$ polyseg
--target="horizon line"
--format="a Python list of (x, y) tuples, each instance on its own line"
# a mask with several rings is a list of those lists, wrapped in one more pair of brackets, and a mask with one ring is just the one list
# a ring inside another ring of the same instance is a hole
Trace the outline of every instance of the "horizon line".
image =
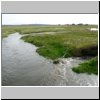
[(0, 24), (3, 25), (99, 25), (97, 24), (88, 24), (86, 23), (87, 24), (82, 23), (74, 24), (76, 23), (66, 24), (68, 23), (64, 24), (43, 24), (39, 23), (41, 24)]

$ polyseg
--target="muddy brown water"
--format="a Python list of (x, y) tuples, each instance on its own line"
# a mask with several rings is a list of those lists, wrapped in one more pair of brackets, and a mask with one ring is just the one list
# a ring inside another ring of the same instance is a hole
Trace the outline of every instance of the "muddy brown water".
[(15, 34), (11, 34), (7, 37), (2, 39), (2, 64), (1, 68), (2, 84), (4, 86), (97, 86), (98, 84), (98, 76), (96, 75), (78, 74), (74, 72), (73, 72), (71, 68), (76, 66), (80, 63), (86, 61), (83, 59), (78, 57), (74, 58), (66, 58), (68, 59), (63, 58), (61, 62), (58, 64), (53, 64), (52, 61), (45, 58), (39, 55), (36, 51), (37, 47), (20, 39), (23, 36), (18, 33), (13, 33)]

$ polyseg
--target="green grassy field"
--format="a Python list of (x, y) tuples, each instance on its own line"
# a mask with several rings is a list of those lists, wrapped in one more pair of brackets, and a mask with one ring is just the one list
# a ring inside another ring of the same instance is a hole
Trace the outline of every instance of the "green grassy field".
[(48, 26), (50, 25), (44, 26), (39, 26), (25, 25), (2, 25), (2, 29), (1, 27), (2, 31), (2, 37), (8, 36), (10, 34), (16, 32), (20, 32), (20, 34), (27, 34), (32, 33), (47, 32), (52, 32), (50, 31), (56, 32), (58, 32), (61, 31), (59, 32), (66, 31), (68, 32), (68, 31), (83, 30), (87, 30), (87, 28), (93, 28), (91, 27), (96, 28), (99, 26), (95, 25), (68, 25), (70, 26), (66, 25), (54, 25)]
[[(95, 25), (62, 25), (44, 26), (34, 26), (28, 25), (30, 26), (25, 25), (27, 26), (2, 26), (2, 37), (5, 37), (12, 33), (17, 32), (19, 32), (21, 34), (27, 34), (29, 35), (25, 36), (21, 38), (26, 42), (32, 43), (38, 47), (39, 47), (36, 51), (41, 55), (47, 58), (48, 59), (56, 60), (56, 59), (64, 57), (64, 58), (76, 56), (77, 57), (89, 56), (94, 57), (98, 55), (98, 31), (90, 31), (89, 28), (96, 28), (99, 26)], [(54, 32), (54, 34), (46, 34), (44, 33)], [(91, 69), (92, 67), (93, 66), (89, 65), (88, 69)], [(82, 67), (87, 65), (87, 64), (87, 63), (81, 66)], [(37, 33), (42, 33), (41, 32), (45, 34), (39, 34)], [(80, 70), (78, 70), (79, 72), (83, 72)], [(34, 36), (33, 33), (36, 33)], [(78, 71), (77, 70), (74, 70), (76, 72)], [(85, 72), (87, 72), (88, 71), (83, 71)], [(90, 72), (94, 73), (93, 71)], [(90, 63), (92, 63), (91, 61)]]
[(22, 39), (27, 42), (31, 43), (39, 47), (37, 50), (37, 51), (39, 54), (51, 59), (56, 59), (60, 57), (61, 57), (65, 56), (63, 57), (79, 56), (93, 56), (97, 55), (97, 49), (98, 49), (97, 45), (98, 39), (97, 32), (92, 32), (87, 30), (81, 31), (82, 30), (78, 30), (74, 31), (70, 31), (66, 32), (68, 31), (62, 32), (55, 32), (57, 33), (52, 35), (50, 34), (44, 34), (32, 36), (31, 35), (23, 37)]

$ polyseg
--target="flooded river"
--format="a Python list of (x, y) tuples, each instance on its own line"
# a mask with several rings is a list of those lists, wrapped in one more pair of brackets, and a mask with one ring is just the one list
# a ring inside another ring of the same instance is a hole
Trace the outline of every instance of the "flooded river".
[(64, 57), (60, 63), (61, 64), (53, 64), (51, 60), (47, 60), (47, 59), (39, 55), (36, 51), (37, 47), (20, 39), (23, 36), (18, 33), (15, 33), (10, 35), (6, 38), (2, 39), (2, 65), (1, 69), (2, 75), (1, 73), (2, 79), (2, 85), (5, 86), (97, 86), (98, 84), (98, 76), (96, 75), (78, 74), (74, 73), (71, 68), (78, 65), (80, 62), (84, 62), (84, 59), (80, 58), (70, 58), (64, 59)]

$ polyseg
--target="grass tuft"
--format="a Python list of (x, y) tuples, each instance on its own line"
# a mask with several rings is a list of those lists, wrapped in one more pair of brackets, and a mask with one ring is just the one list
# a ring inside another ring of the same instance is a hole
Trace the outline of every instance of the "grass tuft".
[(97, 76), (98, 72), (98, 57), (94, 57), (96, 58), (93, 58), (83, 63), (82, 63), (77, 67), (72, 68), (73, 71), (77, 73), (83, 73), (92, 74), (96, 74)]

